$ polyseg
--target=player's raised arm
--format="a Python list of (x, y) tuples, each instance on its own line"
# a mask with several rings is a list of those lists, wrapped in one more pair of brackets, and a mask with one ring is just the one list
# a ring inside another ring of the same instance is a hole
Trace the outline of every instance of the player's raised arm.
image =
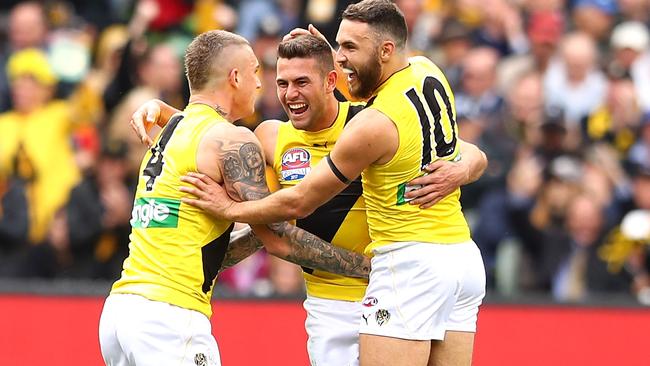
[[(285, 222), (268, 225), (254, 225), (253, 229), (270, 253), (298, 265), (353, 277), (367, 277), (370, 269), (370, 263), (367, 257), (334, 246), (309, 233)], [(265, 178), (265, 160), (260, 145), (252, 133), (244, 128), (229, 126), (227, 133), (211, 135), (213, 153), (208, 156), (216, 157), (226, 191), (234, 198), (245, 200), (256, 200), (270, 195)], [(184, 198), (183, 202), (203, 209), (211, 213), (210, 206), (218, 198), (217, 191), (223, 192), (218, 184), (204, 174), (192, 174), (181, 179), (195, 187), (181, 187), (181, 191), (193, 194), (197, 199)], [(201, 161), (198, 168), (201, 169)]]
[(150, 146), (154, 143), (148, 135), (148, 131), (155, 125), (162, 127), (164, 127), (172, 116), (180, 111), (158, 99), (152, 99), (139, 106), (133, 114), (129, 122), (131, 127), (143, 144)]

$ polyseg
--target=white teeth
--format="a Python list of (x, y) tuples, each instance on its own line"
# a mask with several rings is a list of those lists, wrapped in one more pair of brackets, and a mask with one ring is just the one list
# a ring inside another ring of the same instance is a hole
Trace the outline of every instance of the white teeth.
[(346, 68), (342, 68), (342, 71), (347, 74), (354, 74), (354, 70)]
[(290, 109), (299, 109), (307, 106), (306, 105), (305, 103), (301, 103), (299, 104), (292, 104), (288, 105)]

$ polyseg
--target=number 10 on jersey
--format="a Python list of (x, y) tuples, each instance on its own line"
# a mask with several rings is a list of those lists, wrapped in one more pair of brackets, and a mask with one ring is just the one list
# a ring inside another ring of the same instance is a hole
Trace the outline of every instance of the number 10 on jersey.
[[(422, 133), (422, 152), (421, 167), (422, 169), (432, 161), (432, 154), (431, 133), (435, 142), (435, 152), (436, 158), (444, 158), (452, 156), (455, 151), (457, 142), (456, 131), (456, 124), (453, 110), (449, 96), (442, 83), (437, 79), (431, 76), (427, 76), (424, 80), (421, 93), (424, 97), (424, 104), (414, 87), (405, 93), (416, 110), (418, 115)], [(436, 93), (437, 93), (445, 105), (446, 115), (443, 115)], [(430, 122), (429, 115), (433, 117), (433, 129)]]

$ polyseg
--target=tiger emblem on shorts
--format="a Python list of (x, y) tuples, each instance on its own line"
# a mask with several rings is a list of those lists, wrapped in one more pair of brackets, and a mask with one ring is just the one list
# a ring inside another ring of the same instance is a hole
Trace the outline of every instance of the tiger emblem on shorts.
[(198, 366), (207, 366), (207, 357), (202, 353), (197, 353), (194, 358), (194, 363)]
[(387, 309), (378, 309), (375, 315), (375, 319), (378, 325), (381, 326), (388, 322), (391, 316)]

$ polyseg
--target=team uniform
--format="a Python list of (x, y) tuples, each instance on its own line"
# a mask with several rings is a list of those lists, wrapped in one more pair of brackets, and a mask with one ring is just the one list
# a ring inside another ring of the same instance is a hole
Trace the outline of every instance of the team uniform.
[(366, 247), (366, 254), (373, 256), (369, 285), (364, 298), (360, 332), (370, 334), (417, 340), (444, 339), (445, 330), (475, 332), (478, 308), (485, 293), (485, 272), (480, 252), (473, 242), (459, 202), (460, 192), (458, 188), (431, 208), (424, 209), (408, 204), (404, 197), (407, 182), (421, 175), (425, 166), (436, 159), (455, 160), (459, 158), (453, 94), (442, 72), (430, 61), (422, 56), (409, 59), (410, 65), (392, 75), (378, 88), (366, 107), (376, 109), (391, 119), (399, 133), (399, 146), (393, 158), (388, 163), (371, 165), (362, 173), (363, 191), (372, 243)]
[(210, 318), (212, 311), (210, 302), (215, 278), (225, 255), (233, 223), (215, 219), (202, 210), (180, 203), (183, 193), (179, 191), (180, 177), (189, 172), (197, 172), (196, 159), (198, 147), (203, 135), (216, 124), (228, 122), (209, 106), (201, 104), (190, 104), (184, 111), (171, 119), (156, 140), (156, 144), (143, 158), (131, 221), (130, 252), (119, 280), (115, 282), (104, 306), (99, 328), (102, 353), (107, 365), (220, 365), (219, 349), (211, 331)]
[[(312, 365), (323, 366), (345, 366), (358, 364), (358, 320), (361, 315), (359, 303), (363, 298), (368, 280), (348, 277), (303, 267), (303, 273), (306, 284), (307, 296), (304, 306), (307, 312), (306, 329), (309, 336), (308, 351)], [(279, 127), (273, 162), (273, 169), (282, 188), (286, 188), (298, 184), (333, 148), (346, 123), (357, 113), (363, 109), (363, 105), (341, 101), (337, 118), (329, 128), (315, 132), (295, 129), (290, 122), (282, 123)], [(354, 181), (343, 191), (308, 216), (296, 221), (297, 226), (335, 245), (362, 254), (370, 241), (360, 178)]]

